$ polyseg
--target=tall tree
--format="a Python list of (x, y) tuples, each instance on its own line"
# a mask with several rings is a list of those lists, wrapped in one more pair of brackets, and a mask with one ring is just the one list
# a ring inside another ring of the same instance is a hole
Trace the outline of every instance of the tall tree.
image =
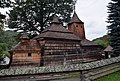
[(115, 56), (116, 56), (120, 55), (120, 0), (111, 0), (111, 2), (109, 2), (108, 9), (109, 11), (108, 12), (109, 14), (107, 23), (108, 22), (110, 25), (108, 27), (110, 38), (110, 44), (113, 48), (113, 52)]
[[(6, 54), (8, 54), (8, 49), (9, 43), (7, 46), (6, 42), (7, 43), (11, 41), (2, 42), (3, 38), (5, 40), (7, 40), (6, 37), (2, 37), (6, 35), (3, 35), (3, 32), (5, 31), (2, 31), (4, 27), (4, 20), (6, 16), (1, 13), (1, 10), (0, 12), (0, 61), (3, 60), (4, 57), (2, 57)], [(12, 6), (12, 4), (11, 0), (0, 0), (0, 8), (7, 8)], [(7, 34), (6, 36), (8, 36)]]
[(0, 13), (0, 31), (2, 31), (4, 27), (4, 24), (3, 19), (5, 19), (5, 15), (4, 15)]
[(12, 2), (10, 1), (12, 0), (0, 0), (0, 8), (10, 7)]
[[(0, 0), (0, 8), (7, 8), (12, 6), (12, 4), (11, 0)], [(4, 21), (3, 20), (5, 19), (5, 15), (1, 14), (1, 11), (0, 14), (0, 30), (2, 30), (4, 26), (3, 25)]]
[(19, 34), (17, 32), (9, 31), (0, 31), (0, 59), (2, 60), (4, 57), (3, 56), (9, 55), (8, 51), (14, 46), (18, 43), (18, 38)]
[(16, 31), (21, 30), (25, 32), (34, 33), (41, 33), (41, 31), (43, 31), (45, 27), (46, 27), (50, 24), (51, 18), (52, 18), (54, 14), (56, 14), (60, 17), (62, 22), (66, 22), (69, 21), (71, 15), (71, 11), (72, 13), (76, 2), (76, 0), (15, 0), (15, 4), (14, 5), (13, 10), (11, 10), (9, 16), (10, 18), (8, 23), (8, 27), (11, 28), (15, 29)]

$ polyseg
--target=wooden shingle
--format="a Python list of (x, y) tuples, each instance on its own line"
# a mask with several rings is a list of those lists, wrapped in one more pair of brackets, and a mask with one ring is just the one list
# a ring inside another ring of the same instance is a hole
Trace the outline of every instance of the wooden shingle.
[(84, 24), (85, 23), (81, 21), (77, 15), (75, 11), (71, 20), (68, 24), (76, 23), (80, 23)]
[[(35, 37), (35, 39), (40, 38), (48, 38), (61, 39), (74, 40), (82, 40), (76, 36), (71, 32), (69, 31), (60, 24), (61, 23), (57, 21), (60, 21), (57, 19), (59, 18), (55, 16), (53, 19), (53, 21), (50, 27), (46, 28), (41, 34)], [(56, 22), (55, 23), (55, 21), (56, 21)]]
[(112, 52), (113, 48), (109, 45), (110, 46), (108, 46), (103, 50), (106, 52)]

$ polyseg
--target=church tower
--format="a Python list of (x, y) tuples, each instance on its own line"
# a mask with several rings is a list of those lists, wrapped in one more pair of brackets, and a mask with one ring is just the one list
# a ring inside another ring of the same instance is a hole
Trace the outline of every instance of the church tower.
[(75, 11), (71, 20), (68, 24), (68, 30), (72, 32), (81, 39), (85, 39), (86, 38), (85, 35), (84, 24), (85, 23), (81, 21), (78, 17)]

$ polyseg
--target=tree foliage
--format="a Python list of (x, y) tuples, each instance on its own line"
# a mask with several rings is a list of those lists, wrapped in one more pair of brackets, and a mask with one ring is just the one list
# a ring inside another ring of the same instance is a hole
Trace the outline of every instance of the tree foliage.
[[(13, 34), (11, 37), (11, 33), (7, 31), (8, 32), (4, 31), (3, 32), (4, 25), (4, 21), (2, 20), (4, 20), (6, 16), (4, 15), (0, 12), (0, 61), (3, 60), (4, 56), (8, 54), (8, 51), (14, 43), (17, 43), (14, 41), (12, 41), (13, 37), (12, 38)], [(12, 4), (11, 0), (0, 0), (0, 8), (7, 8), (12, 6)]]
[[(0, 8), (5, 8), (13, 6), (12, 5), (12, 4), (11, 0), (0, 0)], [(1, 13), (0, 11), (0, 30), (2, 30), (4, 26), (3, 25), (4, 21), (2, 20), (4, 20), (6, 16), (2, 14)]]
[(100, 37), (93, 40), (93, 41), (99, 45), (103, 46), (105, 49), (109, 44), (109, 35), (105, 35), (102, 37)]
[(14, 46), (18, 43), (18, 33), (16, 33), (12, 31), (0, 31), (0, 59), (1, 59), (5, 58), (3, 56), (9, 55), (8, 51)]
[(2, 31), (4, 27), (4, 24), (3, 20), (5, 19), (5, 15), (4, 15), (0, 13), (0, 31)]
[(110, 25), (108, 27), (110, 38), (110, 44), (113, 48), (114, 55), (116, 56), (120, 55), (120, 0), (111, 0), (111, 2), (109, 2), (108, 9), (109, 11), (108, 12), (109, 14), (107, 23), (108, 22)]
[(0, 0), (0, 8), (10, 7), (12, 3), (11, 0)]
[(0, 43), (0, 61), (3, 60), (4, 56), (8, 54), (7, 44), (4, 43)]
[(10, 18), (8, 23), (8, 27), (11, 28), (15, 29), (16, 31), (21, 30), (25, 32), (33, 33), (33, 34), (37, 33), (41, 33), (41, 31), (43, 31), (45, 27), (47, 27), (49, 25), (54, 14), (57, 14), (60, 18), (62, 22), (68, 22), (70, 18), (71, 14), (71, 11), (72, 13), (75, 5), (76, 0), (15, 0), (15, 4), (14, 5), (13, 10), (10, 11), (9, 16)]

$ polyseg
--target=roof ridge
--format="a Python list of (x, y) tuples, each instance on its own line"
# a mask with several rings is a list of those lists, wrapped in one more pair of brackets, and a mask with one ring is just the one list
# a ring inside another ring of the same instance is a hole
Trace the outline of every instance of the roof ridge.
[[(70, 31), (63, 27), (63, 26), (59, 21), (57, 16), (55, 15), (53, 19), (52, 23), (49, 27), (44, 30), (43, 30), (41, 34), (35, 37), (35, 39), (39, 38), (43, 38), (41, 37), (46, 38), (52, 38), (63, 39), (76, 40), (81, 40), (81, 39), (73, 34), (74, 33)], [(55, 20), (56, 20), (56, 21), (55, 22)]]
[(20, 39), (29, 39), (29, 37), (25, 34), (27, 33), (22, 33), (20, 37)]
[(60, 24), (60, 23), (59, 19), (57, 15), (54, 15), (52, 22), (52, 23), (56, 23)]
[(81, 21), (75, 11), (74, 12), (73, 16), (68, 24), (75, 23), (80, 23), (84, 24), (85, 23)]

